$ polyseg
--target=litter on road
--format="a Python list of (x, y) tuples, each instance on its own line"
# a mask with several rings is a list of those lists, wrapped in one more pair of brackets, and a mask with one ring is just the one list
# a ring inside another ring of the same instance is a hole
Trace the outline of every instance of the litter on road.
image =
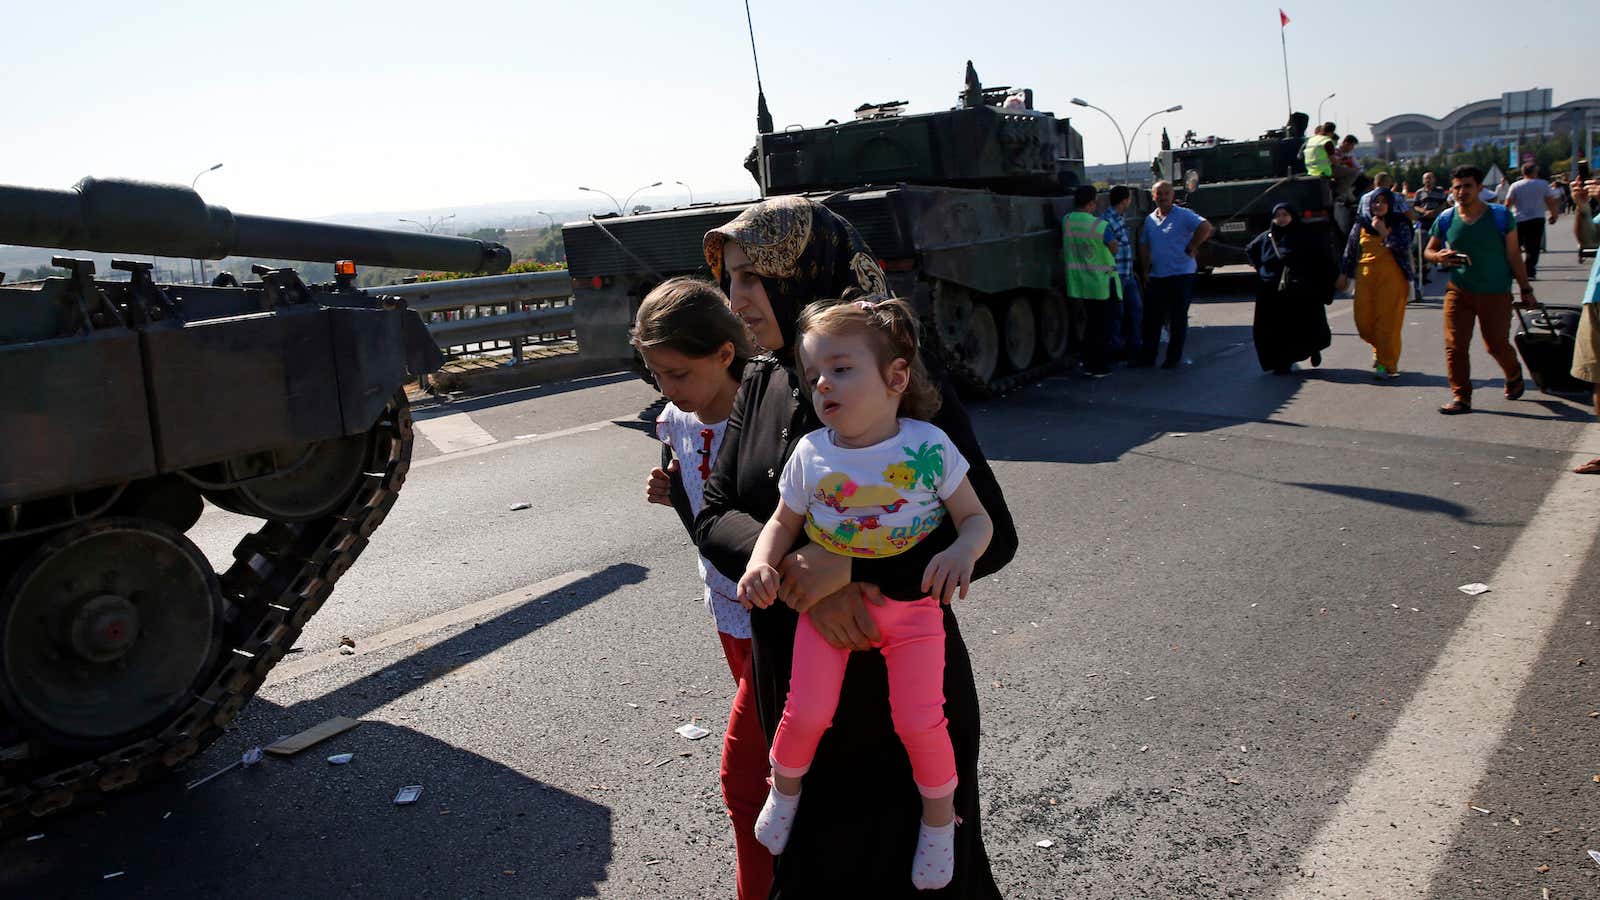
[(1054, 845), (1053, 841), (1049, 839), (1043, 839), (1035, 842), (1036, 847), (1048, 849)]
[(401, 788), (397, 793), (393, 801), (395, 805), (407, 805), (415, 803), (420, 796), (423, 790), (422, 785), (409, 785)]
[(710, 734), (708, 730), (692, 723), (687, 723), (675, 729), (676, 733), (685, 738), (691, 740), (698, 740), (703, 738)]
[(509, 506), (509, 511), (520, 511), (530, 509), (532, 504), (525, 501), (513, 503), (513, 504)]
[(1597, 865), (1600, 865), (1600, 851), (1590, 849), (1586, 852), (1592, 860), (1596, 862)]
[(1489, 586), (1483, 583), (1474, 582), (1460, 586), (1459, 591), (1470, 596), (1476, 596), (1490, 591)]
[(290, 756), (298, 753), (315, 744), (349, 730), (360, 724), (360, 720), (337, 715), (295, 735), (282, 739), (267, 746), (264, 751), (279, 756)]
[(262, 758), (262, 747), (252, 747), (244, 752), (240, 759), (210, 774), (188, 784), (186, 789), (191, 790), (204, 784), (240, 766), (250, 767), (260, 762)]
[(334, 765), (344, 765), (349, 763), (353, 759), (354, 753), (341, 753), (327, 757), (327, 762)]

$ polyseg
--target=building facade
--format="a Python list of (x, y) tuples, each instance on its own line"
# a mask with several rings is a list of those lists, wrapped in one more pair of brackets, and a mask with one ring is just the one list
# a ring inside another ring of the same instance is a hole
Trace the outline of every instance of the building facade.
[(1553, 106), (1550, 89), (1535, 89), (1529, 91), (1507, 92), (1500, 97), (1466, 104), (1440, 118), (1414, 113), (1399, 114), (1370, 124), (1373, 134), (1371, 154), (1387, 158), (1407, 158), (1468, 149), (1480, 144), (1505, 144), (1509, 141), (1576, 133), (1585, 129), (1600, 130), (1600, 98), (1577, 99)]

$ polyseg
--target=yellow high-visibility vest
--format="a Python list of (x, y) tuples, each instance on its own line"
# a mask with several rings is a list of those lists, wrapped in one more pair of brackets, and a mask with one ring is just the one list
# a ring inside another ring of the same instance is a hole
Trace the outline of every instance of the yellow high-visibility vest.
[(1106, 222), (1087, 212), (1075, 211), (1063, 219), (1063, 246), (1066, 274), (1066, 291), (1069, 296), (1084, 299), (1109, 299), (1117, 275), (1114, 256), (1104, 241)]
[(1327, 177), (1332, 177), (1333, 173), (1332, 163), (1328, 147), (1330, 140), (1324, 135), (1317, 134), (1308, 138), (1303, 147), (1302, 152), (1304, 163), (1308, 175)]

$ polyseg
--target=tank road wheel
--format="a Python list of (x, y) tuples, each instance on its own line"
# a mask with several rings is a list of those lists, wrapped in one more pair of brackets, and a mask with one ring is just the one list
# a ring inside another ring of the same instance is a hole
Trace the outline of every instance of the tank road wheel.
[(933, 295), (934, 316), (938, 339), (945, 348), (958, 348), (967, 337), (970, 330), (975, 306), (969, 291), (961, 286), (945, 282), (933, 282)]
[(1038, 334), (1039, 352), (1044, 362), (1058, 362), (1066, 356), (1069, 339), (1069, 321), (1065, 299), (1055, 293), (1045, 293), (1032, 297), (1034, 314)]
[(1033, 309), (1027, 298), (1018, 296), (1004, 302), (1004, 356), (1013, 371), (1024, 371), (1033, 360), (1037, 339), (1037, 333)]
[(1001, 351), (999, 330), (992, 312), (987, 305), (974, 305), (971, 323), (963, 340), (957, 347), (957, 352), (975, 377), (985, 384), (992, 379), (997, 369)]
[(187, 705), (200, 679), (210, 672), (220, 652), (224, 605), (217, 577), (202, 552), (180, 532), (153, 520), (112, 516), (76, 526), (47, 541), (24, 560), (0, 592), (0, 701), (29, 735), (62, 746), (103, 752), (155, 731)]
[(369, 435), (365, 433), (287, 448), (228, 461), (223, 465), (227, 482), (253, 478), (279, 468), (288, 469), (284, 474), (247, 481), (227, 490), (210, 492), (207, 496), (220, 506), (245, 515), (280, 521), (308, 521), (328, 514), (343, 507), (350, 494), (356, 490), (367, 467), (370, 451)]

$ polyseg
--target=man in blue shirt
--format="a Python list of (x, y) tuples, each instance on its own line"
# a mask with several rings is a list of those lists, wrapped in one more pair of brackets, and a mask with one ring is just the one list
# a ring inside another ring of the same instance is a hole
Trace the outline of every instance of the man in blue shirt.
[(1111, 338), (1111, 350), (1115, 358), (1136, 358), (1140, 353), (1142, 325), (1142, 297), (1134, 269), (1134, 253), (1124, 216), (1132, 200), (1131, 190), (1122, 184), (1110, 187), (1107, 209), (1099, 217), (1106, 222), (1105, 241), (1112, 248), (1117, 271), (1120, 296), (1120, 314), (1115, 321)]
[[(1584, 291), (1571, 375), (1594, 383), (1594, 401), (1596, 416), (1600, 419), (1600, 255), (1596, 255)], [(1600, 245), (1600, 178), (1572, 182), (1572, 197), (1575, 205), (1574, 232), (1580, 246), (1586, 248)], [(1580, 474), (1600, 474), (1600, 456), (1578, 467), (1575, 471)]]
[(1174, 206), (1175, 192), (1171, 182), (1162, 179), (1152, 187), (1152, 198), (1156, 207), (1143, 221), (1139, 246), (1140, 279), (1145, 284), (1142, 351), (1131, 366), (1153, 366), (1159, 348), (1162, 326), (1168, 327), (1168, 344), (1163, 368), (1172, 369), (1180, 365), (1187, 331), (1187, 319), (1197, 269), (1196, 256), (1198, 249), (1213, 234), (1213, 226), (1205, 219), (1187, 208)]

